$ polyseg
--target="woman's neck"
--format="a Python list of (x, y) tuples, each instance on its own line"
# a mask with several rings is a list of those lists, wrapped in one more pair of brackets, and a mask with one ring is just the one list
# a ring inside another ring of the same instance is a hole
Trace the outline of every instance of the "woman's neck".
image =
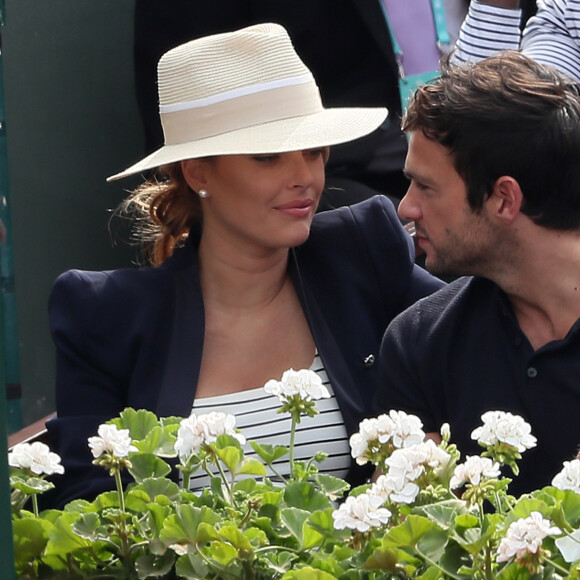
[(199, 250), (200, 278), (205, 303), (229, 310), (256, 310), (268, 305), (278, 297), (288, 280), (287, 270), (289, 250), (284, 248), (256, 254), (240, 251), (232, 248), (214, 247), (204, 242), (202, 237)]

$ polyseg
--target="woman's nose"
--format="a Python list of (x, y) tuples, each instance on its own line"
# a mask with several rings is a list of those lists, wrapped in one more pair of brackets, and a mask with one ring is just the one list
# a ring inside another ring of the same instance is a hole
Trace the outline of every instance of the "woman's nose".
[(292, 187), (308, 187), (312, 185), (314, 181), (314, 175), (308, 159), (300, 152), (294, 152), (292, 157), (291, 174), (291, 183)]

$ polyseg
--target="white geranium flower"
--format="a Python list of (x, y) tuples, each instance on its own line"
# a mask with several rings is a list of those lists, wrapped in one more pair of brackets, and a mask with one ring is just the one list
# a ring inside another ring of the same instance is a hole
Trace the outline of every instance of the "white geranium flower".
[(377, 418), (371, 418), (369, 419), (363, 419), (359, 424), (359, 431), (350, 436), (349, 442), (351, 449), (351, 456), (355, 459), (357, 464), (364, 465), (370, 460), (367, 453), (368, 452), (370, 443), (377, 440), (379, 436), (379, 422)]
[(359, 431), (350, 437), (351, 455), (359, 465), (363, 465), (370, 461), (368, 450), (390, 442), (396, 448), (409, 447), (421, 443), (426, 436), (422, 428), (422, 423), (419, 418), (401, 411), (390, 410), (389, 414), (382, 414), (375, 418), (365, 419), (359, 423)]
[(424, 442), (425, 434), (422, 428), (423, 424), (417, 416), (408, 414), (403, 411), (390, 410), (389, 415), (394, 424), (392, 436), (393, 445), (397, 448), (408, 447)]
[(334, 521), (334, 528), (340, 530), (347, 528), (363, 532), (367, 532), (370, 528), (379, 527), (388, 523), (391, 513), (388, 509), (381, 507), (384, 502), (384, 498), (371, 493), (365, 493), (358, 496), (350, 496), (332, 514)]
[(184, 459), (199, 451), (203, 445), (210, 444), (216, 441), (219, 436), (223, 434), (229, 435), (235, 438), (243, 445), (246, 441), (244, 436), (235, 430), (236, 419), (234, 415), (228, 414), (221, 412), (209, 412), (211, 413), (197, 415), (193, 413), (187, 418), (182, 420), (178, 430), (176, 442), (174, 448), (178, 453), (180, 458)]
[(330, 398), (330, 394), (327, 388), (324, 386), (320, 377), (316, 372), (308, 369), (303, 369), (296, 371), (292, 368), (284, 372), (280, 381), (272, 379), (267, 382), (264, 386), (265, 391), (270, 394), (277, 396), (283, 403), (289, 396), (299, 395), (304, 401), (318, 400), (324, 398)]
[(379, 476), (373, 485), (370, 491), (374, 494), (379, 496), (386, 500), (387, 498), (396, 503), (410, 504), (414, 502), (420, 491), (420, 487), (415, 483), (399, 473), (389, 473)]
[(13, 449), (8, 455), (8, 462), (10, 466), (22, 469), (27, 469), (37, 475), (41, 475), (64, 474), (64, 467), (60, 464), (61, 460), (59, 455), (51, 451), (47, 445), (37, 441), (32, 443), (22, 443), (15, 445)]
[(388, 415), (384, 414), (377, 417), (378, 437), (378, 441), (382, 444), (392, 441), (393, 446), (397, 448), (406, 447), (422, 442), (426, 436), (422, 428), (422, 422), (417, 416), (408, 414), (403, 411), (390, 410)]
[(432, 469), (436, 475), (440, 475), (445, 469), (452, 457), (434, 441), (430, 439), (424, 441), (416, 446), (419, 451), (424, 455), (423, 463)]
[(420, 487), (414, 482), (399, 474), (386, 474), (380, 476), (374, 484), (374, 493), (386, 499), (387, 498), (396, 503), (409, 504), (413, 503), (420, 491)]
[(526, 518), (522, 518), (512, 523), (507, 530), (506, 536), (502, 539), (498, 548), (498, 553), (496, 559), (499, 562), (507, 561), (514, 557), (518, 560), (522, 559), (528, 553), (537, 554), (541, 547), (544, 538), (550, 535), (557, 535), (562, 533), (558, 527), (552, 526), (550, 521), (546, 519), (538, 512), (532, 512), (530, 516)]
[(128, 456), (129, 452), (138, 451), (137, 447), (133, 446), (129, 429), (118, 429), (117, 425), (109, 424), (101, 424), (98, 429), (98, 436), (93, 436), (88, 439), (90, 449), (94, 457), (98, 458), (105, 452), (113, 455), (118, 458), (123, 458)]
[(427, 456), (424, 449), (420, 446), (415, 446), (407, 448), (396, 449), (390, 457), (385, 461), (385, 466), (387, 471), (381, 484), (384, 490), (389, 490), (389, 496), (392, 501), (399, 503), (412, 503), (416, 498), (420, 490), (419, 486), (414, 483), (425, 471), (425, 463)]
[(477, 456), (467, 456), (465, 462), (460, 464), (455, 467), (454, 473), (450, 481), (450, 486), (452, 490), (460, 487), (466, 482), (474, 485), (480, 485), (482, 478), (492, 479), (500, 477), (500, 467), (497, 462), (493, 462), (490, 458)]
[(553, 479), (551, 483), (555, 487), (561, 490), (571, 490), (580, 495), (580, 459), (575, 459), (571, 461), (564, 461), (563, 468)]
[(575, 530), (572, 534), (556, 539), (555, 542), (556, 546), (566, 562), (571, 563), (580, 560), (580, 530)]
[(476, 440), (481, 444), (487, 446), (492, 446), (500, 443), (504, 443), (512, 446), (520, 453), (535, 446), (537, 440), (531, 433), (531, 426), (521, 417), (508, 412), (498, 411), (488, 411), (482, 415), (483, 426), (476, 428), (471, 435), (472, 439)]

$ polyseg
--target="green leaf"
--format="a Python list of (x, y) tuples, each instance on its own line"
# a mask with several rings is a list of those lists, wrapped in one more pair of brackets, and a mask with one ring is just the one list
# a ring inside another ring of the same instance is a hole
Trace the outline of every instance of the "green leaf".
[(235, 472), (236, 475), (241, 474), (245, 474), (259, 476), (263, 476), (267, 475), (266, 468), (262, 462), (255, 458), (244, 458), (237, 468)]
[(323, 510), (332, 507), (330, 500), (311, 483), (307, 482), (294, 482), (287, 485), (284, 491), (284, 500), (289, 507), (294, 507), (311, 512), (318, 510)]
[(143, 490), (147, 495), (151, 501), (156, 501), (157, 496), (164, 496), (173, 501), (177, 500), (179, 496), (180, 490), (179, 486), (169, 478), (161, 477), (156, 478), (148, 477), (143, 479), (141, 483), (134, 488), (136, 490)]
[(328, 496), (332, 501), (342, 497), (346, 491), (350, 488), (350, 484), (339, 478), (324, 474), (316, 474), (315, 479), (321, 491)]
[(423, 536), (435, 527), (435, 524), (425, 517), (414, 515), (409, 515), (404, 522), (389, 530), (384, 536), (383, 541), (386, 545), (392, 545), (398, 547), (408, 546), (414, 549)]
[(35, 477), (30, 477), (26, 478), (18, 476), (12, 476), (10, 479), (10, 486), (20, 491), (27, 495), (32, 495), (42, 493), (54, 488), (54, 484), (41, 478)]
[(417, 567), (422, 564), (421, 560), (412, 554), (396, 547), (383, 544), (374, 550), (369, 558), (364, 562), (362, 567), (367, 570), (384, 570), (395, 571), (402, 563), (409, 567)]
[(448, 542), (448, 538), (444, 531), (437, 528), (433, 528), (424, 535), (421, 538), (417, 543), (417, 551), (422, 557), (426, 557), (430, 561), (439, 561), (443, 553)]
[(52, 522), (37, 518), (14, 519), (12, 526), (13, 530), (14, 557), (17, 570), (27, 567), (29, 563), (41, 557), (48, 541), (50, 531), (52, 528)]
[(253, 547), (248, 538), (246, 538), (243, 532), (237, 528), (235, 524), (227, 524), (221, 527), (218, 534), (225, 540), (234, 546), (238, 551), (243, 550), (249, 552), (253, 552)]
[(97, 541), (97, 534), (100, 524), (100, 519), (96, 513), (88, 513), (86, 514), (82, 514), (80, 518), (74, 523), (73, 529), (74, 533), (84, 539), (91, 541)]
[(154, 537), (158, 537), (160, 534), (166, 519), (172, 512), (171, 506), (165, 506), (158, 503), (151, 503), (147, 505), (149, 524), (151, 528), (151, 532)]
[(195, 544), (198, 540), (198, 530), (199, 526), (202, 522), (214, 526), (221, 520), (220, 516), (207, 507), (197, 507), (189, 505), (176, 505), (176, 514), (172, 515), (166, 519), (160, 537), (169, 544), (185, 541)]
[(215, 448), (216, 453), (219, 458), (225, 465), (228, 470), (232, 473), (236, 473), (239, 466), (242, 460), (243, 456), (243, 452), (239, 448), (232, 446), (228, 446), (223, 448)]
[(156, 578), (160, 578), (165, 576), (171, 572), (175, 559), (175, 554), (170, 550), (160, 556), (148, 555), (144, 555), (137, 558), (135, 562), (135, 566), (139, 579)]
[[(426, 505), (413, 509), (413, 513), (426, 516), (442, 528), (447, 529), (454, 527), (459, 516), (464, 515), (470, 515), (465, 506), (465, 503), (459, 500), (446, 500)], [(476, 524), (480, 522), (476, 517)]]
[(131, 437), (134, 441), (140, 441), (146, 438), (151, 431), (157, 426), (159, 426), (159, 420), (153, 412), (143, 409), (136, 410), (129, 407), (120, 413), (120, 418), (116, 419), (110, 422), (117, 424), (120, 428), (129, 429)]
[(93, 541), (84, 538), (78, 535), (74, 532), (74, 527), (77, 522), (82, 519), (81, 514), (65, 512), (56, 520), (50, 533), (45, 554), (50, 555), (63, 556), (70, 552), (82, 549), (90, 549), (93, 545)]
[(203, 522), (201, 522), (197, 529), (196, 539), (198, 544), (204, 544), (213, 540), (220, 540), (220, 535), (213, 525)]
[(298, 540), (301, 546), (303, 539), (303, 533), (304, 525), (310, 515), (308, 511), (295, 508), (286, 508), (281, 510), (280, 515), (283, 523), (291, 533)]
[(264, 444), (260, 444), (254, 441), (250, 441), (250, 444), (254, 450), (258, 455), (265, 463), (270, 465), (282, 457), (283, 457), (289, 453), (289, 449), (284, 446), (275, 446)]
[(324, 571), (320, 570), (310, 567), (307, 567), (296, 570), (293, 570), (286, 573), (282, 576), (282, 580), (337, 580), (337, 577)]
[(180, 556), (176, 562), (175, 570), (178, 578), (184, 578), (190, 580), (205, 580), (210, 577), (209, 574), (209, 569), (205, 562), (199, 554), (190, 552), (186, 555)]
[(334, 518), (331, 516), (335, 509), (330, 508), (326, 510), (319, 510), (311, 514), (308, 519), (308, 524), (314, 529), (328, 538), (334, 538), (338, 532), (338, 531), (334, 529)]
[(210, 543), (208, 553), (210, 557), (219, 563), (224, 566), (228, 566), (232, 561), (238, 557), (238, 551), (231, 545), (227, 543), (218, 541), (214, 541)]
[(131, 455), (131, 462), (132, 466), (129, 471), (136, 481), (140, 483), (146, 479), (151, 478), (159, 478), (164, 477), (171, 472), (170, 466), (163, 460), (152, 453), (135, 453)]
[(161, 445), (164, 438), (164, 429), (159, 425), (155, 425), (149, 432), (142, 440), (133, 441), (134, 445), (138, 448), (139, 452), (146, 453), (152, 453), (156, 452)]
[(93, 503), (95, 507), (96, 511), (101, 511), (108, 508), (116, 508), (120, 507), (119, 502), (119, 497), (117, 491), (110, 491), (99, 494)]

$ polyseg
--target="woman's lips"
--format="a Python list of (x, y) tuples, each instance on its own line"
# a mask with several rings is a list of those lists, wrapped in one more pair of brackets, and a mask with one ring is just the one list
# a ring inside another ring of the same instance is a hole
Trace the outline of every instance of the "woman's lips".
[(313, 202), (310, 200), (295, 200), (285, 204), (275, 207), (275, 209), (289, 216), (297, 218), (302, 218), (307, 217), (310, 215)]

